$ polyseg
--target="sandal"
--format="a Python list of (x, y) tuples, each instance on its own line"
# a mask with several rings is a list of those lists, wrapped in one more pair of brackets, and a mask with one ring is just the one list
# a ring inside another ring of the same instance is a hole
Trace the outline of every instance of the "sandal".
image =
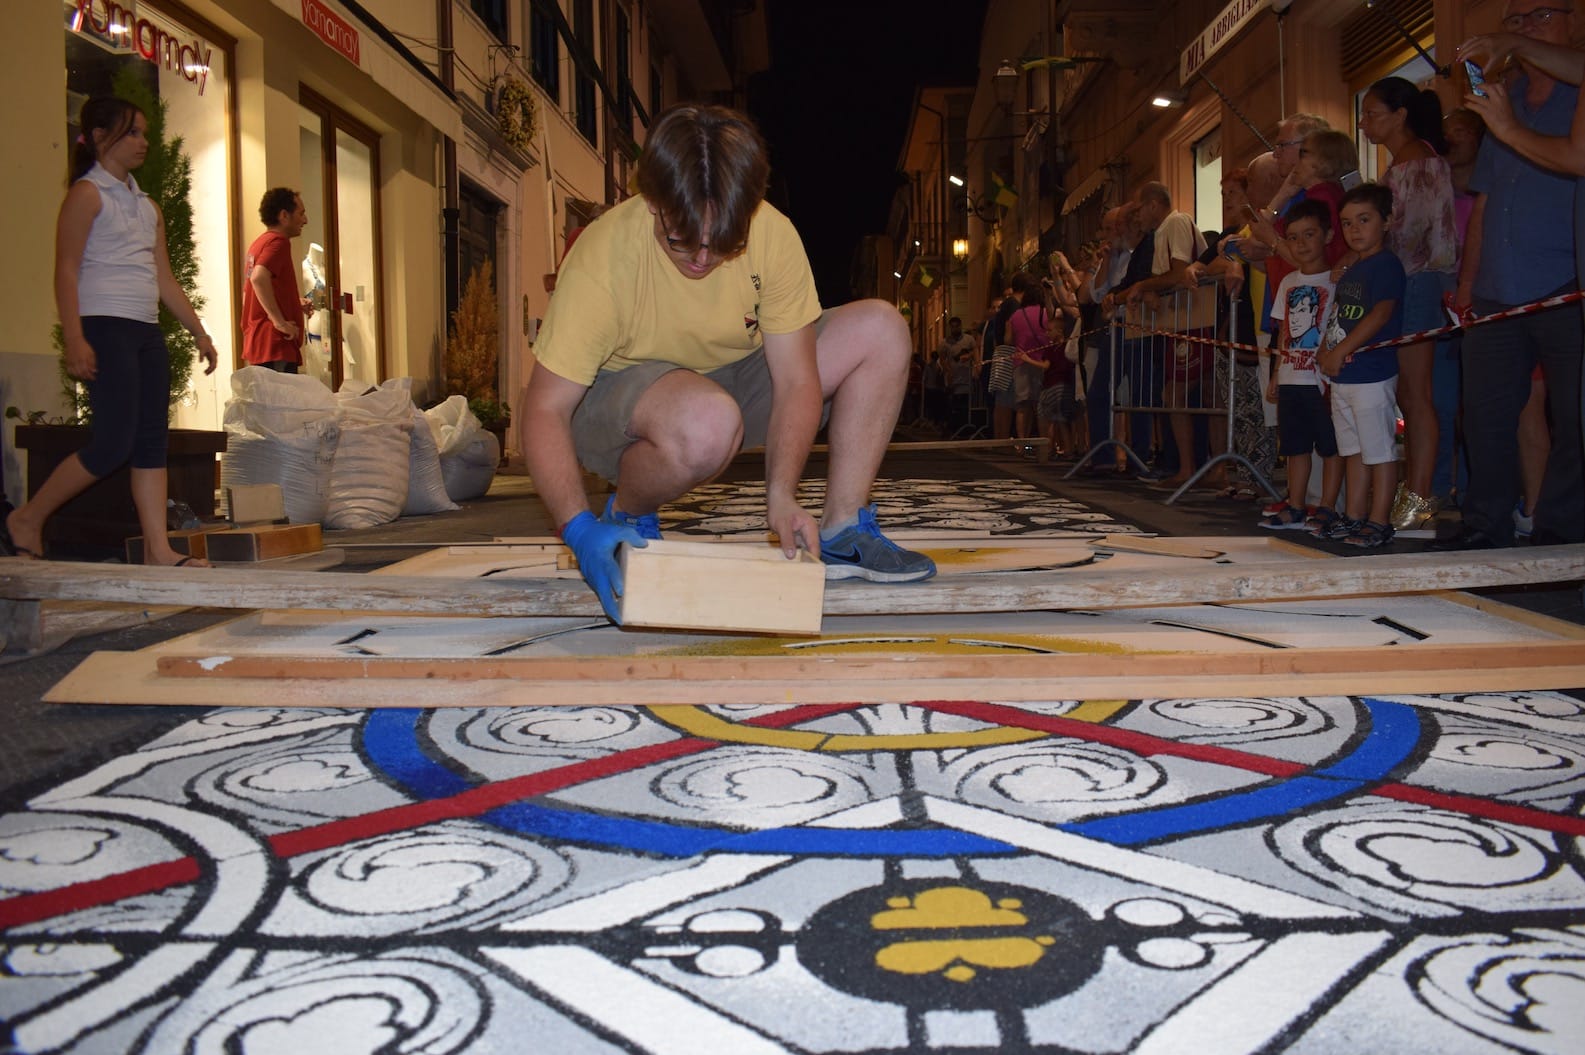
[(43, 559), (41, 554), (21, 545), (17, 544), (11, 536), (4, 517), (0, 517), (0, 556), (11, 557), (16, 557), (29, 560), (39, 560)]
[(1392, 525), (1371, 521), (1363, 521), (1355, 531), (1342, 539), (1345, 544), (1366, 549), (1378, 548), (1391, 542), (1395, 533)]
[(1339, 514), (1332, 508), (1323, 506), (1313, 508), (1304, 525), (1312, 534), (1320, 536), (1329, 530), (1341, 519)]
[(1258, 523), (1259, 527), (1272, 530), (1302, 530), (1306, 528), (1307, 522), (1307, 516), (1305, 511), (1285, 504), (1281, 509), (1261, 519)]

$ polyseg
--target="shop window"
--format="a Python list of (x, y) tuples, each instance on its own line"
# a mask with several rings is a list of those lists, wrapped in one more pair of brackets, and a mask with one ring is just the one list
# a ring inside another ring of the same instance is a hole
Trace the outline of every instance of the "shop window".
[(472, 12), (479, 17), (489, 31), (500, 41), (506, 42), (508, 29), (506, 8), (508, 0), (469, 0)]
[[(574, 120), (579, 131), (591, 144), (598, 145), (598, 121), (596, 84), (592, 78), (580, 68), (575, 68)], [(574, 38), (586, 54), (595, 54), (593, 0), (575, 0), (573, 10), (573, 30)]]
[(632, 96), (630, 52), (631, 46), (630, 21), (627, 12), (619, 6), (615, 12), (615, 93), (617, 116), (625, 131), (632, 131)]
[[(146, 1), (120, 8), (65, 2), (64, 54), (66, 68), (65, 143), (76, 140), (81, 106), (89, 97), (122, 94), (139, 98), (145, 110), (164, 108), (166, 143), (181, 139), (181, 153), (189, 166), (190, 189), (182, 204), (163, 202), (173, 267), (184, 284), (191, 278), (190, 291), (220, 352), (221, 371), (207, 376), (195, 370), (188, 393), (177, 403), (175, 425), (193, 428), (219, 428), (236, 346), (232, 308), (237, 253), (233, 247), (234, 188), (228, 114), (234, 41), (198, 18), (172, 15)], [(146, 170), (133, 175), (151, 186), (155, 176)]]
[(560, 47), (555, 16), (546, 9), (546, 4), (551, 0), (535, 0), (530, 9), (529, 20), (532, 76), (554, 102), (560, 102)]
[(1221, 193), (1221, 181), (1223, 169), (1220, 126), (1219, 126), (1193, 144), (1194, 166), (1194, 212), (1197, 226), (1202, 230), (1223, 231), (1224, 223)]

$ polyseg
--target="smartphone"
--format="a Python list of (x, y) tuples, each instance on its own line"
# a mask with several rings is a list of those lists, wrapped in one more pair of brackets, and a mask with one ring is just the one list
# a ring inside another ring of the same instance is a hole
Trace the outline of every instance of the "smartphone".
[(1345, 173), (1339, 177), (1339, 182), (1345, 191), (1350, 190), (1364, 182), (1360, 171), (1356, 169)]
[(1464, 65), (1470, 84), (1472, 94), (1478, 97), (1487, 98), (1487, 93), (1481, 88), (1485, 81), (1484, 74), (1479, 64), (1466, 59)]

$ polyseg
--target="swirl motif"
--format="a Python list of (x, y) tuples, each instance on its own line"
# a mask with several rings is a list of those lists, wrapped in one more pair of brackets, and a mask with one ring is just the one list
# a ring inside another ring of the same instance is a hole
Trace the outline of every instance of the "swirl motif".
[(977, 751), (956, 760), (942, 770), (954, 796), (963, 801), (998, 809), (1014, 808), (1018, 814), (1051, 822), (1061, 822), (1114, 807), (1138, 808), (1149, 804), (1150, 798), (1165, 787), (1168, 775), (1158, 763), (1124, 750), (1103, 745), (1063, 740)]
[(1495, 912), (1578, 904), (1585, 895), (1585, 883), (1571, 873), (1563, 874), (1561, 857), (1545, 840), (1526, 831), (1472, 817), (1388, 802), (1355, 802), (1345, 808), (1298, 818), (1279, 826), (1269, 838), (1280, 858), (1294, 869), (1381, 910), (1410, 917), (1474, 908)]
[[(1225, 744), (1258, 742), (1278, 737), (1315, 736), (1337, 728), (1336, 707), (1324, 708), (1305, 698), (1270, 698), (1230, 697), (1224, 698), (1155, 700), (1148, 705), (1148, 713), (1171, 724), (1165, 735), (1188, 742), (1210, 742)], [(1185, 726), (1202, 731), (1196, 734), (1183, 735)]]
[(1508, 937), (1461, 941), (1417, 958), (1407, 973), (1416, 996), (1437, 1014), (1473, 1032), (1519, 1051), (1548, 1055), (1566, 1055), (1578, 1051), (1585, 1004), (1585, 936), (1565, 931), (1538, 931), (1525, 938)]
[(356, 917), (360, 933), (424, 933), (498, 921), (540, 901), (564, 887), (573, 872), (567, 860), (554, 851), (508, 834), (459, 823), (391, 836), (351, 846), (313, 862), (294, 877), (291, 890), (263, 929), (295, 934), (345, 932), (348, 917)]
[(448, 961), (448, 953), (404, 952), (359, 960), (344, 956), (306, 956), (301, 952), (265, 954), (233, 953), (195, 992), (163, 1018), (138, 1051), (149, 1053), (247, 1051), (276, 1052), (421, 1052), (425, 1055), (451, 1055), (468, 1051), (487, 1024), (489, 997), (473, 967)]
[(868, 802), (876, 797), (876, 774), (844, 759), (812, 755), (803, 752), (762, 749), (738, 749), (712, 752), (710, 756), (668, 768), (650, 784), (659, 799), (716, 822), (742, 824), (755, 828), (798, 823), (843, 808)]
[[(232, 756), (190, 781), (189, 788), (198, 799), (272, 823), (295, 827), (342, 815), (346, 805), (339, 797), (360, 788), (374, 781), (363, 760), (345, 745), (345, 736), (332, 732), (309, 740), (299, 739), (284, 742), (263, 755), (243, 754)], [(395, 795), (384, 791), (393, 806), (402, 801)]]

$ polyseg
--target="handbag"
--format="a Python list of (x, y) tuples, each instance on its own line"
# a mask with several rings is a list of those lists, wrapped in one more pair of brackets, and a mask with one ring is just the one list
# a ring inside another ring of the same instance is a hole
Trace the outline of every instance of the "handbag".
[(994, 393), (1006, 391), (1012, 387), (1014, 357), (1017, 350), (1013, 345), (1000, 344), (996, 346), (990, 366), (990, 375), (989, 390)]

